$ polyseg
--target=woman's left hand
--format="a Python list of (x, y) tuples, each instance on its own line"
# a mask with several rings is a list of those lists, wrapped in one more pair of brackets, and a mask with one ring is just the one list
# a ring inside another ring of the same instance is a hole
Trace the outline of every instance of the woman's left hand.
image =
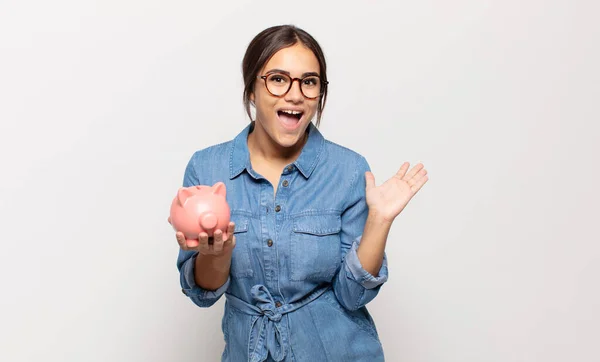
[(380, 186), (376, 186), (374, 175), (370, 172), (365, 172), (366, 184), (366, 201), (369, 208), (369, 212), (380, 217), (383, 221), (391, 223), (402, 211), (413, 197), (422, 187), (428, 181), (427, 172), (422, 163), (417, 164), (407, 173), (410, 163), (404, 162), (396, 174)]

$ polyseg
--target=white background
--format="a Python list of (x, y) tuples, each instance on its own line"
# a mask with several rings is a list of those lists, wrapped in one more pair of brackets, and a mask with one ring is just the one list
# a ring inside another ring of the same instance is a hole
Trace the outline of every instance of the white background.
[(178, 247), (167, 219), (169, 205), (182, 181), (184, 168), (193, 151), (234, 137), (247, 123), (242, 105), (241, 60), (252, 36), (270, 25), (293, 23), (312, 33), (323, 46), (329, 65), (330, 94), (321, 129), (327, 138), (364, 154), (370, 163), (378, 183), (390, 177), (404, 161), (424, 161), (431, 179), (397, 219), (389, 239), (390, 280), (370, 305), (389, 361), (433, 362), (470, 361), (598, 361), (600, 333), (599, 133), (600, 61), (599, 5), (592, 1), (364, 1), (360, 2), (150, 1), (0, 1), (0, 287), (0, 361), (216, 361), (224, 345), (220, 325), (223, 299), (211, 309), (199, 309), (181, 293), (176, 263)]

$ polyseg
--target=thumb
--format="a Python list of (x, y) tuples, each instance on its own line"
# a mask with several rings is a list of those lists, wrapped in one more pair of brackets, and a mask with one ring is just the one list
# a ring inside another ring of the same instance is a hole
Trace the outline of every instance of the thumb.
[(366, 171), (365, 174), (366, 187), (366, 191), (367, 191), (375, 187), (375, 178), (372, 172), (368, 171)]

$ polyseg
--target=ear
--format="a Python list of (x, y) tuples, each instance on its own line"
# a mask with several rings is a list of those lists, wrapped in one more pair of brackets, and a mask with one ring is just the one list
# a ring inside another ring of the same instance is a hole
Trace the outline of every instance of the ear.
[(224, 183), (222, 182), (216, 182), (212, 187), (212, 192), (223, 197), (226, 197), (226, 188)]
[(177, 200), (178, 198), (179, 205), (183, 207), (187, 198), (193, 195), (193, 194), (188, 188), (182, 187), (178, 190), (177, 196)]

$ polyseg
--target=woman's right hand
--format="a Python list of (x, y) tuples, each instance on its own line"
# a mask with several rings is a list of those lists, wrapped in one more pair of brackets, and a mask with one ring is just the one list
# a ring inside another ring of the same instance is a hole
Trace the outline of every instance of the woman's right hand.
[(216, 230), (213, 237), (209, 238), (205, 232), (200, 233), (198, 240), (192, 239), (186, 239), (182, 232), (176, 232), (176, 239), (181, 249), (185, 251), (197, 251), (203, 255), (213, 256), (217, 257), (222, 256), (231, 255), (232, 251), (235, 246), (235, 236), (234, 234), (235, 224), (231, 221), (228, 226), (227, 232), (224, 233), (220, 230)]

